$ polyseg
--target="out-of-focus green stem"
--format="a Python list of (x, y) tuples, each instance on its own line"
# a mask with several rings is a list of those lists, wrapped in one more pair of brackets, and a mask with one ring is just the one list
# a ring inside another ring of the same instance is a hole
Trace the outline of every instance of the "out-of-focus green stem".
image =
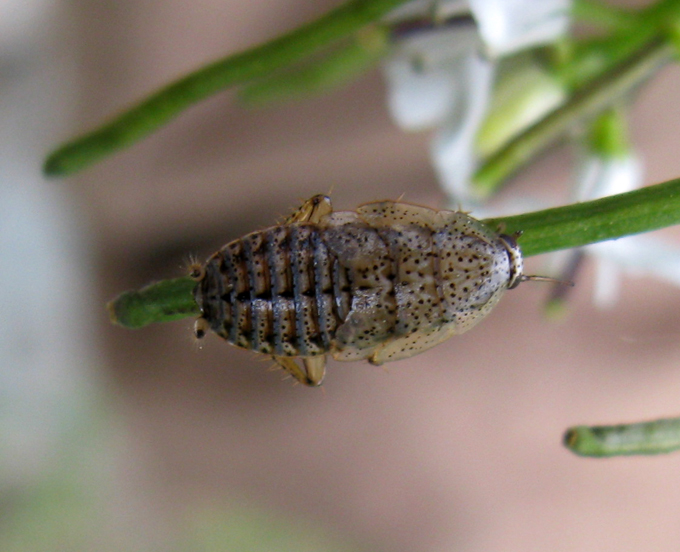
[(165, 87), (105, 125), (64, 145), (49, 155), (44, 165), (44, 172), (51, 176), (61, 176), (73, 173), (120, 149), (127, 147), (171, 120), (193, 104), (228, 87), (268, 75), (280, 68), (296, 62), (326, 47), (335, 41), (352, 35), (406, 0), (351, 0), (318, 19), (276, 39), (254, 48), (225, 58), (200, 69)]
[(199, 314), (199, 309), (193, 297), (193, 290), (196, 285), (195, 281), (188, 277), (184, 277), (151, 284), (139, 290), (134, 290), (122, 293), (106, 305), (112, 322), (128, 328), (139, 328), (155, 322), (165, 322), (180, 319)]
[(388, 49), (389, 27), (374, 25), (357, 33), (346, 43), (319, 59), (310, 60), (304, 66), (291, 69), (285, 68), (281, 73), (247, 85), (239, 93), (239, 98), (246, 103), (253, 105), (262, 105), (330, 90), (356, 77), (367, 70), (380, 60)]
[[(483, 222), (494, 229), (499, 228), (506, 233), (523, 232), (520, 242), (525, 257), (562, 249), (582, 246), (596, 242), (653, 230), (680, 223), (680, 178), (665, 183), (602, 199), (510, 217), (487, 219)], [(198, 310), (192, 295), (194, 281), (187, 277), (155, 283), (140, 290), (124, 293), (109, 303), (108, 308), (112, 321), (125, 327), (136, 328), (155, 322), (169, 321), (197, 314)]]
[[(677, 24), (680, 17), (680, 0), (662, 0), (652, 3), (643, 9), (625, 12), (609, 6), (613, 11), (607, 17), (611, 21), (616, 21), (617, 27), (611, 35), (580, 41), (574, 44), (570, 55), (566, 57), (563, 63), (558, 63), (555, 69), (557, 74), (564, 84), (574, 88), (582, 86), (632, 55), (655, 37), (668, 32), (669, 28)], [(585, 0), (580, 2), (577, 0), (574, 6), (575, 16), (589, 4), (591, 11), (598, 3), (593, 4)], [(626, 19), (630, 25), (628, 29), (622, 18)], [(599, 4), (602, 8), (607, 9), (603, 4)], [(619, 17), (613, 14), (618, 11)]]
[(680, 418), (671, 418), (639, 423), (604, 426), (578, 426), (568, 429), (564, 437), (564, 445), (579, 456), (606, 457), (625, 455), (647, 455), (671, 452), (680, 449)]
[(614, 107), (602, 112), (591, 124), (588, 133), (588, 147), (591, 152), (602, 158), (611, 158), (622, 157), (630, 155), (631, 149), (628, 125), (628, 121), (623, 109)]
[(663, 64), (671, 59), (674, 50), (665, 37), (659, 36), (596, 80), (580, 89), (563, 105), (517, 136), (499, 151), (494, 154), (482, 165), (473, 178), (474, 187), (481, 196), (489, 196), (507, 178), (537, 154), (551, 145), (575, 124), (592, 117), (632, 90)]
[(625, 29), (634, 28), (639, 18), (638, 12), (626, 10), (598, 0), (574, 0), (572, 6), (572, 15), (574, 19), (597, 24), (605, 28), (616, 29)]
[(680, 178), (667, 182), (595, 200), (515, 216), (489, 219), (483, 221), (493, 228), (501, 227), (506, 234), (522, 231), (520, 243), (524, 256), (531, 256), (563, 249), (579, 247), (593, 243), (654, 230), (673, 225), (680, 224)]

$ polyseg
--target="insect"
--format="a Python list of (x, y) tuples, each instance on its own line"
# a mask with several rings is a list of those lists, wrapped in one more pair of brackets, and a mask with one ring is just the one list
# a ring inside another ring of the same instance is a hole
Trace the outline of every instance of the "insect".
[(515, 237), (497, 233), (463, 212), (440, 211), (400, 202), (386, 201), (364, 204), (354, 211), (333, 212), (329, 197), (317, 194), (307, 201), (284, 222), (231, 241), (210, 257), (205, 264), (192, 266), (192, 276), (197, 282), (194, 295), (202, 313), (195, 325), (195, 337), (202, 338), (209, 329), (236, 346), (269, 355), (298, 381), (311, 386), (320, 385), (325, 375), (326, 355), (341, 361), (367, 360), (376, 365), (413, 356), (473, 327), (488, 314), (506, 291), (533, 277), (523, 275), (523, 258)]

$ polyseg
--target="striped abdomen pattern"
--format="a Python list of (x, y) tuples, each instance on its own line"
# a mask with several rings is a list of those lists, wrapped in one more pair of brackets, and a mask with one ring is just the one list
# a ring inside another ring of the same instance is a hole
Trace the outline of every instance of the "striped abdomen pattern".
[(196, 299), (212, 330), (235, 345), (263, 353), (281, 356), (312, 356), (322, 354), (329, 350), (337, 328), (348, 315), (351, 303), (350, 288), (346, 270), (336, 262), (321, 238), (319, 228), (312, 224), (298, 223), (272, 227), (230, 242), (210, 258), (205, 266), (205, 274), (195, 290)]

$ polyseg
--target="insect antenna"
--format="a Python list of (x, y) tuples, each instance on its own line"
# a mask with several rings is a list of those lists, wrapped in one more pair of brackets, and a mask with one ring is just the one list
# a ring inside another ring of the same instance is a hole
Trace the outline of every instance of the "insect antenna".
[(552, 283), (556, 284), (570, 287), (574, 287), (574, 282), (567, 280), (562, 280), (546, 276), (534, 275), (521, 275), (521, 282), (530, 281), (536, 281)]

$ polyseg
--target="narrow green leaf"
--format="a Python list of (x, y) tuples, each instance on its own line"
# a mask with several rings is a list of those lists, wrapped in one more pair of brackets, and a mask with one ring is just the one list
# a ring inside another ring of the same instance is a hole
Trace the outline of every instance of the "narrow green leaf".
[(596, 200), (509, 217), (488, 219), (483, 222), (495, 228), (501, 227), (505, 233), (523, 232), (520, 242), (524, 256), (531, 256), (569, 248), (579, 247), (593, 243), (654, 230), (673, 225), (680, 224), (680, 178), (667, 182)]
[[(675, 26), (680, 18), (680, 2), (676, 0), (661, 0), (651, 3), (643, 9), (622, 11), (608, 3), (599, 6), (613, 9), (611, 14), (603, 15), (610, 23), (615, 23), (617, 28), (610, 34), (586, 38), (580, 38), (575, 42), (561, 43), (570, 53), (560, 61), (557, 57), (555, 67), (558, 77), (566, 84), (576, 89), (588, 83), (632, 55), (655, 37), (668, 32), (669, 28)], [(586, 4), (591, 4), (590, 0), (573, 3), (575, 18)], [(629, 18), (630, 28), (626, 28), (626, 24), (612, 12), (617, 12), (625, 18)]]
[(184, 277), (154, 283), (141, 289), (125, 292), (107, 304), (110, 318), (113, 323), (129, 328), (139, 328), (155, 322), (166, 322), (200, 314), (199, 309), (193, 297), (193, 290), (196, 285), (195, 281), (188, 277)]
[(303, 67), (286, 68), (280, 73), (245, 86), (239, 93), (239, 99), (245, 103), (258, 106), (331, 90), (357, 77), (375, 65), (387, 52), (389, 29), (384, 26), (372, 26), (358, 33), (348, 41), (319, 59), (307, 61)]
[(351, 0), (318, 19), (276, 39), (254, 48), (222, 59), (200, 69), (163, 88), (105, 125), (62, 146), (48, 156), (43, 169), (46, 174), (52, 176), (64, 176), (82, 169), (104, 157), (132, 144), (165, 124), (195, 103), (228, 87), (268, 75), (279, 68), (292, 64), (340, 39), (352, 35), (368, 24), (376, 20), (406, 0)]
[(680, 418), (671, 418), (647, 422), (605, 426), (578, 426), (568, 429), (564, 436), (564, 443), (567, 448), (578, 455), (596, 457), (607, 457), (623, 455), (647, 455), (671, 452), (680, 449)]

